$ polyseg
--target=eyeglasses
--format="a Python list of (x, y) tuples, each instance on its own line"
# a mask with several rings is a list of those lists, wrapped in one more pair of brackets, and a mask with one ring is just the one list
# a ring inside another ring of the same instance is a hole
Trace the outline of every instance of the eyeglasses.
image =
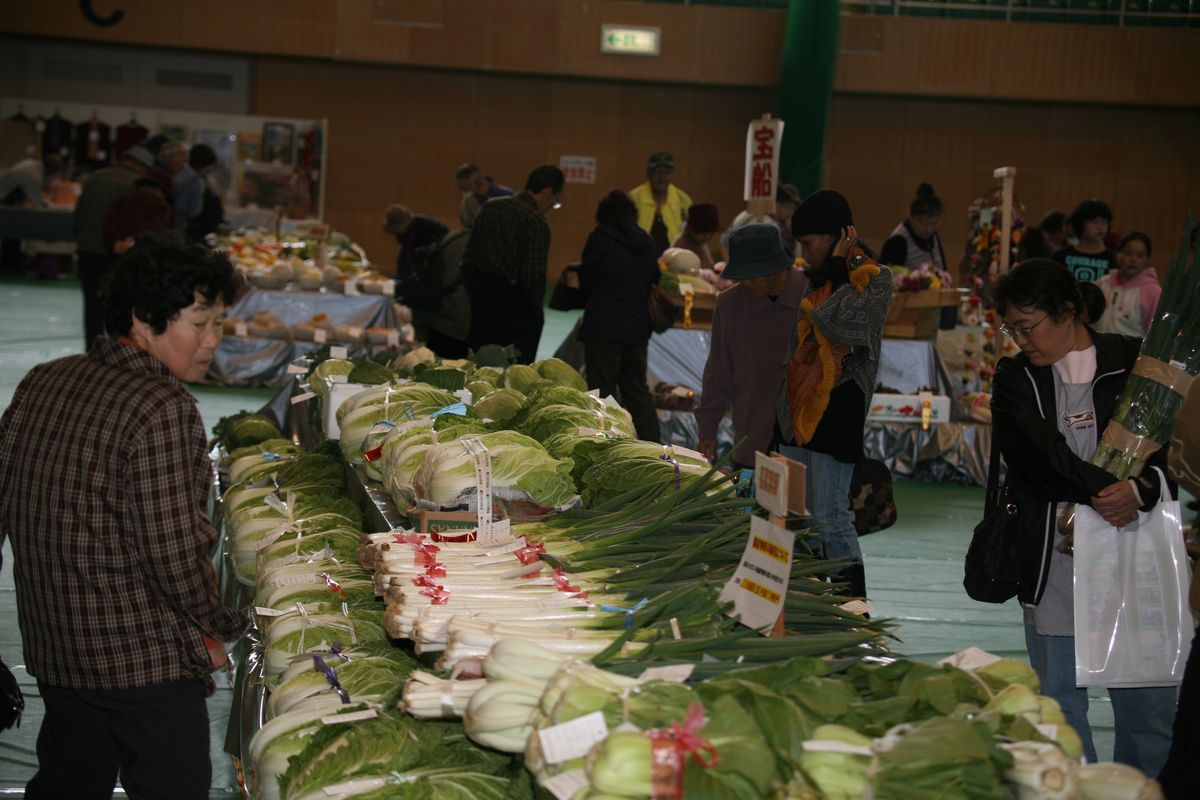
[(1049, 317), (1048, 314), (1039, 321), (1028, 327), (1018, 327), (1014, 328), (1006, 324), (1001, 324), (1000, 329), (1001, 333), (1011, 338), (1016, 338), (1019, 336), (1028, 339), (1031, 332)]

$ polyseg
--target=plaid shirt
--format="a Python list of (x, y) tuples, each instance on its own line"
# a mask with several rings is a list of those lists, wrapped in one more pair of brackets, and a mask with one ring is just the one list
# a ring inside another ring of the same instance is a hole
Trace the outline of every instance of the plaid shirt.
[(211, 692), (210, 661), (201, 634), (225, 640), (236, 638), (245, 628), (244, 616), (221, 605), (211, 555), (218, 537), (205, 512), (212, 471), (202, 424), (194, 399), (161, 361), (136, 347), (99, 339), (90, 353), (38, 365), (22, 381), (0, 423), (0, 542), (7, 535), (12, 541), (20, 627), (28, 670), (45, 683), (62, 688), (117, 689), (154, 684), (189, 677), (205, 680)]
[(493, 199), (484, 204), (472, 228), (463, 258), (462, 272), (468, 283), (474, 276), (497, 276), (508, 279), (528, 297), (532, 308), (540, 315), (545, 298), (547, 265), (550, 245), (550, 229), (529, 192), (524, 191), (512, 196)]

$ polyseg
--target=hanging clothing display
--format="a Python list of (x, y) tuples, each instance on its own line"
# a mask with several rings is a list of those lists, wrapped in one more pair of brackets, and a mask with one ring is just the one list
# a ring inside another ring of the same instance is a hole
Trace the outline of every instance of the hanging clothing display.
[(116, 128), (112, 159), (114, 162), (120, 159), (129, 148), (146, 140), (149, 135), (149, 131), (146, 127), (139, 124), (135, 115), (131, 115), (129, 122), (122, 124)]
[(91, 119), (76, 126), (74, 133), (74, 162), (78, 168), (96, 169), (108, 165), (112, 158), (112, 146), (111, 127), (101, 121), (94, 113)]
[(57, 111), (52, 117), (42, 120), (43, 128), (41, 132), (42, 138), (42, 155), (53, 153), (59, 155), (66, 161), (72, 158), (72, 145), (74, 133), (74, 124), (64, 119)]

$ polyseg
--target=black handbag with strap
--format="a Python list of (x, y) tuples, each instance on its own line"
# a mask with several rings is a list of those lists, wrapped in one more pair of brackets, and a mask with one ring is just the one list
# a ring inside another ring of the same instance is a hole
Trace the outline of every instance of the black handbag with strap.
[(864, 459), (856, 465), (851, 484), (850, 501), (850, 508), (854, 526), (859, 536), (887, 529), (896, 523), (897, 517), (891, 474), (885, 463), (875, 459)]
[(999, 480), (1000, 450), (993, 441), (989, 467), (984, 519), (976, 527), (965, 558), (963, 586), (970, 597), (978, 601), (992, 603), (1003, 603), (1017, 595), (1019, 586), (1019, 564), (1018, 553), (1019, 519), (1018, 507), (1008, 480), (1001, 489)]
[(6, 730), (19, 725), (21, 717), (25, 704), (21, 690), (14, 675), (4, 662), (0, 659), (0, 730)]
[(552, 310), (567, 311), (585, 308), (587, 301), (586, 295), (581, 287), (579, 272), (579, 264), (569, 264), (561, 272), (555, 285), (548, 305)]

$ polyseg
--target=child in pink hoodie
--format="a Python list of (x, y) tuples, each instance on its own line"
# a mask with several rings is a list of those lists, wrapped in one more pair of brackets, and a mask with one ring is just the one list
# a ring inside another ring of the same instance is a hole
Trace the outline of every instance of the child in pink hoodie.
[(1141, 231), (1132, 231), (1121, 237), (1116, 256), (1117, 268), (1099, 279), (1095, 284), (1103, 291), (1108, 307), (1094, 327), (1100, 331), (1143, 337), (1151, 324), (1162, 291), (1156, 271), (1148, 265), (1151, 252), (1151, 239)]

